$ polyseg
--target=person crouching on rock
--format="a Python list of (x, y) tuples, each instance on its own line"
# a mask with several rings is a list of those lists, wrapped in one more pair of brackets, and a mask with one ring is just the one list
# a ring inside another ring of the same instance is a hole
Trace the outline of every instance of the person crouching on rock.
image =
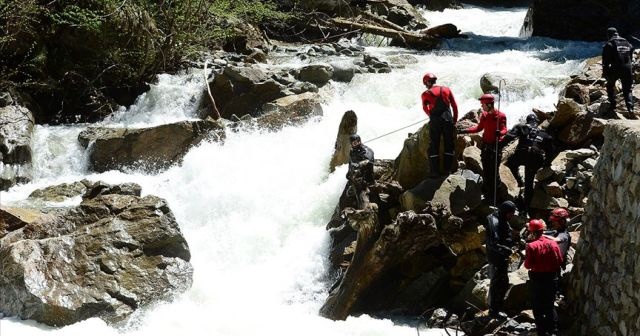
[(486, 228), (486, 253), (489, 266), (490, 285), (489, 292), (489, 317), (496, 318), (506, 317), (500, 312), (503, 310), (504, 298), (508, 288), (509, 283), (508, 276), (508, 268), (513, 245), (512, 229), (508, 221), (515, 215), (516, 209), (516, 205), (510, 201), (505, 201), (499, 207), (498, 211), (491, 214), (487, 217)]
[(557, 315), (554, 305), (558, 280), (558, 274), (563, 261), (562, 255), (559, 247), (555, 240), (543, 235), (545, 224), (543, 220), (539, 219), (531, 219), (528, 224), (528, 228), (529, 234), (527, 238), (526, 252), (524, 265), (529, 271), (530, 297), (538, 335), (543, 336), (553, 335), (557, 333)]
[(444, 153), (443, 164), (446, 176), (452, 170), (452, 166), (455, 155), (454, 144), (455, 139), (454, 126), (458, 118), (458, 108), (454, 96), (448, 87), (440, 85), (435, 85), (437, 78), (433, 73), (428, 73), (423, 76), (423, 82), (427, 90), (422, 93), (421, 98), (424, 112), (429, 116), (429, 128), (430, 142), (428, 151), (430, 170), (429, 177), (440, 177), (439, 161), (440, 141), (443, 138), (444, 146)]
[(360, 136), (356, 134), (352, 134), (350, 137), (351, 146), (348, 171), (346, 176), (351, 185), (354, 189), (358, 204), (358, 208), (361, 209), (368, 203), (368, 187), (375, 182), (373, 169), (374, 165), (374, 152), (367, 146), (362, 143)]
[(485, 192), (485, 196), (495, 204), (496, 198), (496, 188), (499, 184), (500, 179), (497, 173), (497, 167), (501, 160), (501, 156), (497, 148), (497, 144), (507, 132), (506, 121), (506, 115), (494, 108), (495, 97), (490, 94), (484, 94), (479, 98), (483, 112), (480, 115), (480, 120), (478, 125), (465, 129), (459, 130), (459, 134), (476, 133), (484, 130), (482, 137), (481, 161), (483, 170), (483, 188)]

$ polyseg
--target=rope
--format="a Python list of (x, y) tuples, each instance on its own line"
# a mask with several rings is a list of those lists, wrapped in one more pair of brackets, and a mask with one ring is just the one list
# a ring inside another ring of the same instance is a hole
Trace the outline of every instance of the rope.
[[(495, 161), (494, 168), (495, 166), (494, 172), (493, 201), (493, 205), (496, 206), (497, 200), (498, 187), (499, 169), (498, 153), (499, 147), (499, 139), (497, 135), (496, 135), (495, 142), (495, 154), (494, 152)], [(502, 79), (499, 81), (498, 100), (498, 106), (497, 110), (500, 111), (500, 106), (502, 94), (502, 83), (506, 84), (506, 80)], [(496, 121), (496, 133), (499, 129), (499, 119), (497, 116)]]
[(373, 141), (379, 139), (397, 132), (402, 130), (420, 123), (424, 121), (425, 120), (419, 120), (419, 121), (403, 127), (399, 129), (389, 132), (369, 140), (362, 142), (364, 143), (368, 143)]

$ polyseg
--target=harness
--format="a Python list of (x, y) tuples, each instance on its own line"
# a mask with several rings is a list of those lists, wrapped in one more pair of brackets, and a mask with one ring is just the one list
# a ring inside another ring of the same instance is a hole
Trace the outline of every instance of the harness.
[(453, 122), (453, 116), (449, 104), (446, 103), (442, 97), (442, 92), (444, 88), (440, 87), (440, 94), (436, 96), (431, 89), (427, 91), (433, 96), (436, 97), (435, 105), (431, 112), (431, 119), (439, 118), (447, 122)]

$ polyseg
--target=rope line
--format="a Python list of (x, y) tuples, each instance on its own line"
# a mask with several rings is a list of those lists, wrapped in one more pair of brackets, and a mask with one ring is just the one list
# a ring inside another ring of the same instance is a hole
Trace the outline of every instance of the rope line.
[(425, 121), (426, 120), (419, 120), (419, 121), (403, 127), (399, 129), (389, 132), (369, 140), (362, 142), (364, 143), (368, 143), (373, 141), (379, 139), (397, 132)]

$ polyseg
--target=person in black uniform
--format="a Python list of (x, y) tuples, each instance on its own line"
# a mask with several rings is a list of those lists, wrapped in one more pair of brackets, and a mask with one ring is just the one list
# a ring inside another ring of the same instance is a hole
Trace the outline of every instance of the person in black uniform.
[[(537, 171), (544, 166), (549, 165), (552, 159), (553, 150), (553, 139), (544, 131), (539, 129), (536, 114), (528, 114), (525, 124), (517, 124), (505, 135), (500, 143), (501, 150), (513, 140), (518, 139), (518, 143), (515, 153), (507, 160), (506, 165), (511, 171), (516, 179), (520, 188), (524, 185), (524, 203), (522, 210), (523, 215), (528, 211), (533, 194), (534, 180)], [(519, 170), (520, 165), (525, 165), (525, 178), (523, 183)]]
[(616, 108), (615, 85), (617, 80), (621, 80), (623, 97), (628, 111), (628, 117), (637, 119), (634, 113), (633, 108), (632, 84), (633, 84), (632, 62), (634, 46), (625, 39), (618, 35), (616, 28), (608, 28), (607, 32), (608, 36), (608, 40), (603, 47), (602, 54), (603, 76), (606, 80), (606, 86), (608, 98), (610, 105), (609, 115), (614, 117)]
[(513, 242), (512, 235), (512, 229), (508, 221), (515, 215), (516, 209), (516, 205), (510, 201), (505, 201), (500, 205), (498, 210), (487, 217), (486, 230), (486, 253), (489, 266), (490, 283), (489, 296), (489, 316), (493, 318), (500, 318), (506, 316), (500, 313), (503, 309), (505, 295), (509, 286), (508, 273), (509, 260), (512, 253)]
[(367, 146), (362, 143), (360, 136), (356, 134), (352, 134), (350, 137), (351, 147), (347, 177), (355, 191), (359, 209), (363, 208), (366, 203), (368, 203), (368, 187), (375, 182), (373, 169), (374, 165), (374, 152)]

